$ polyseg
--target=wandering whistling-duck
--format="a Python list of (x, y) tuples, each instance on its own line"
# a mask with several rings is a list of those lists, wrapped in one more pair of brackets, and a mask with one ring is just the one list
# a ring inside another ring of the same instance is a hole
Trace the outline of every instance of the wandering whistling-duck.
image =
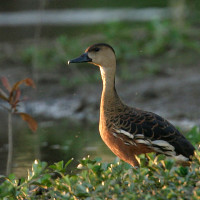
[(173, 157), (179, 162), (185, 165), (189, 164), (194, 153), (195, 148), (193, 146), (173, 125), (163, 118), (156, 114), (127, 106), (120, 99), (116, 91), (115, 86), (116, 59), (114, 50), (110, 45), (102, 43), (91, 45), (86, 49), (84, 54), (77, 58), (68, 61), (68, 64), (73, 63), (78, 63), (87, 62), (97, 66), (99, 66), (103, 83), (103, 89), (101, 99), (99, 129), (101, 137), (105, 143), (111, 150), (116, 155), (123, 160), (133, 166), (140, 166), (135, 155), (144, 154), (152, 152), (156, 152), (158, 154), (163, 154), (167, 156)]

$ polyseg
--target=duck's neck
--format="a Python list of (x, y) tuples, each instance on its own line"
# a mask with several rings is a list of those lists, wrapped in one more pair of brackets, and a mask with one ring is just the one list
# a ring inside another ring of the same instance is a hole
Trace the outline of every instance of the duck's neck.
[(115, 75), (116, 67), (113, 68), (109, 67), (100, 67), (101, 75), (103, 83), (103, 89), (101, 99), (101, 106), (100, 111), (102, 115), (102, 112), (111, 110), (115, 109), (115, 107), (120, 105), (122, 104), (120, 98), (119, 98), (115, 88)]

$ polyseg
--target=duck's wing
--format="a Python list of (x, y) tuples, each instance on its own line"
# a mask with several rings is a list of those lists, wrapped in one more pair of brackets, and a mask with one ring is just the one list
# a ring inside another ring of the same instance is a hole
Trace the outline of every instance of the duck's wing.
[(166, 120), (158, 115), (153, 113), (144, 111), (137, 109), (130, 109), (122, 113), (124, 114), (119, 114), (115, 119), (115, 125), (113, 133), (119, 136), (122, 135), (125, 143), (129, 144), (134, 142), (135, 145), (139, 144), (143, 144), (155, 151), (155, 152), (164, 154), (168, 156), (172, 156), (179, 160), (179, 159), (185, 161), (190, 160), (190, 158), (194, 153), (194, 148), (190, 142), (170, 123)]

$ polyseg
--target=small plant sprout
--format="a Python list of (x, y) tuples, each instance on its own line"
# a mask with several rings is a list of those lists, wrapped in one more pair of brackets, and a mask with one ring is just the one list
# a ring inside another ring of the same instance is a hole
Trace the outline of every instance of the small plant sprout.
[(19, 103), (25, 100), (25, 98), (21, 98), (21, 91), (19, 87), (23, 84), (27, 85), (25, 86), (30, 86), (34, 88), (35, 88), (35, 85), (32, 79), (28, 78), (21, 80), (17, 82), (11, 87), (11, 86), (7, 78), (6, 77), (2, 77), (1, 80), (2, 84), (4, 87), (6, 91), (6, 92), (0, 88), (0, 99), (4, 102), (8, 104), (1, 104), (1, 107), (8, 111), (8, 153), (7, 166), (6, 173), (7, 175), (10, 174), (12, 165), (13, 142), (12, 127), (12, 115), (15, 114), (20, 115), (21, 118), (28, 123), (29, 128), (33, 131), (36, 131), (37, 129), (37, 123), (29, 114), (21, 112), (18, 112)]

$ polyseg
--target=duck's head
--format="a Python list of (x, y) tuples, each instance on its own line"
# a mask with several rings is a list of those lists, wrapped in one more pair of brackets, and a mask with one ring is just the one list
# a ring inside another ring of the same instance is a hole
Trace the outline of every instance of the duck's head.
[(80, 63), (87, 62), (96, 65), (100, 67), (111, 67), (116, 65), (116, 61), (114, 49), (109, 45), (104, 43), (99, 43), (91, 46), (86, 49), (84, 54), (83, 54), (79, 57), (68, 61), (68, 64), (73, 63)]

